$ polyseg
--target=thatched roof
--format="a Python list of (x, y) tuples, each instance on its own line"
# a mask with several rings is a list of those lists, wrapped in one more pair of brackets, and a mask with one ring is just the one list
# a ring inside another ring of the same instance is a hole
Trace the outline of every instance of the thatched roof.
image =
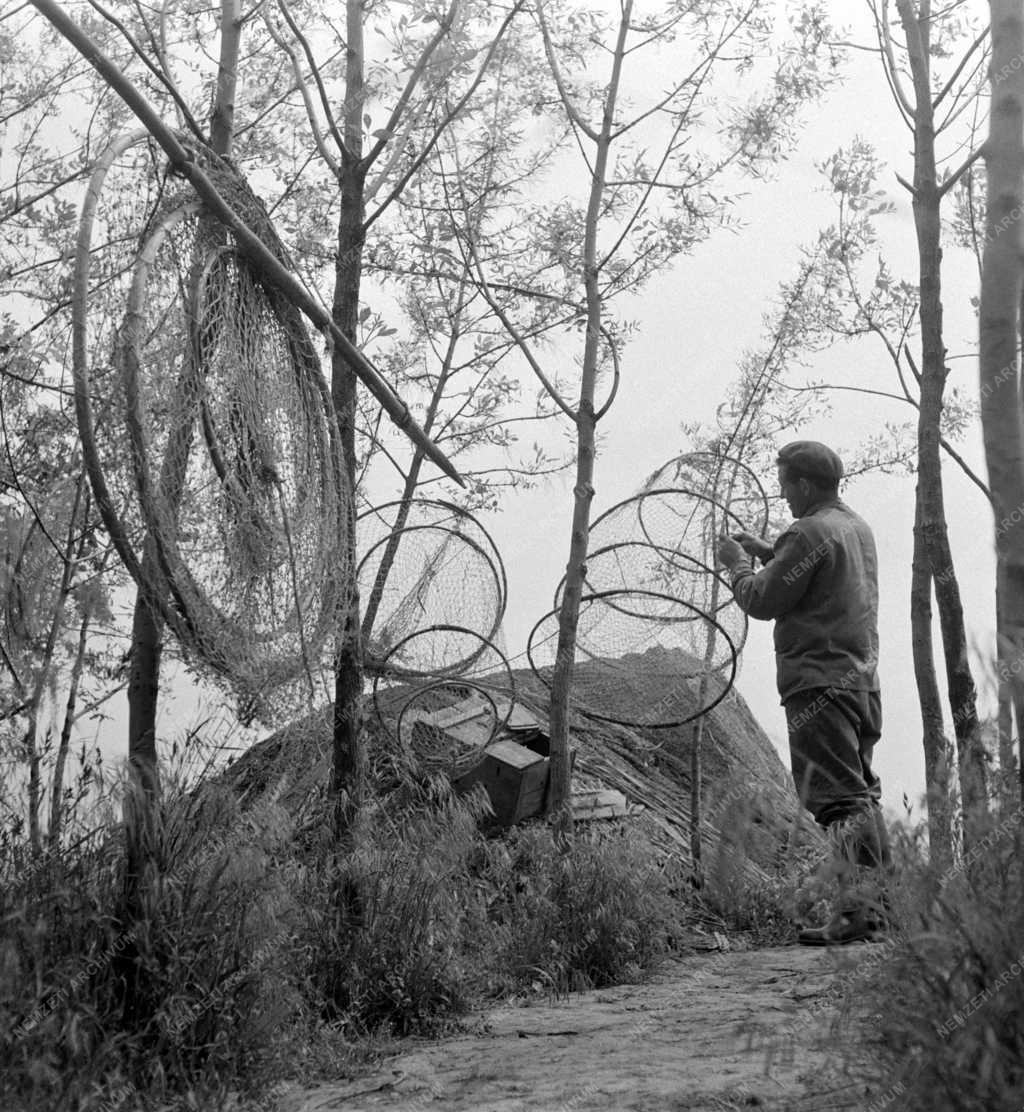
[[(733, 690), (703, 718), (701, 750), (705, 862), (711, 860), (721, 842), (742, 843), (752, 876), (772, 867), (793, 844), (820, 840), (820, 833), (796, 799), (790, 774), (741, 696)], [(572, 744), (576, 750), (575, 777), (585, 786), (619, 789), (639, 812), (628, 820), (638, 826), (658, 852), (690, 859), (691, 761), (697, 722), (665, 729), (617, 725), (575, 714), (572, 719)], [(324, 796), (330, 773), (332, 707), (325, 706), (259, 742), (227, 768), (223, 779), (250, 805), (271, 794), (305, 823), (322, 821)], [(666, 666), (675, 662), (660, 649), (648, 653), (576, 665), (574, 703), (582, 706), (601, 689), (601, 706), (608, 706), (607, 684), (614, 681), (619, 718), (643, 722), (645, 710), (663, 697)], [(376, 719), (369, 713), (370, 757), (377, 778), (385, 783), (410, 761)], [(516, 672), (517, 698), (541, 718), (546, 714), (548, 691), (531, 671)], [(676, 684), (682, 717), (696, 707), (697, 682)], [(719, 693), (723, 681), (711, 679), (713, 693)], [(686, 664), (685, 654), (677, 654), (681, 670)]]

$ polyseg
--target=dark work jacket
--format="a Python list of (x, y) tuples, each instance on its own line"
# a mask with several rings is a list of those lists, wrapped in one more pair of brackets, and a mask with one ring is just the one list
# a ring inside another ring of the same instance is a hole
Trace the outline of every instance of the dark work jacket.
[(778, 690), (782, 701), (802, 689), (826, 687), (873, 691), (878, 689), (877, 558), (874, 538), (868, 525), (837, 497), (817, 504), (790, 525), (774, 544), (772, 557), (757, 574), (746, 556), (731, 570), (733, 593), (738, 604), (752, 619), (775, 619), (774, 635)]

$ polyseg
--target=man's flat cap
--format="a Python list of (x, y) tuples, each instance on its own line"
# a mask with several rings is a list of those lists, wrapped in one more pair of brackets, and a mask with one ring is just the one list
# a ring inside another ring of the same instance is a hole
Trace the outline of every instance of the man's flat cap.
[(778, 465), (785, 466), (788, 472), (797, 478), (803, 477), (826, 487), (834, 487), (844, 475), (843, 464), (839, 456), (825, 444), (814, 441), (795, 441), (784, 446), (779, 450), (777, 461)]

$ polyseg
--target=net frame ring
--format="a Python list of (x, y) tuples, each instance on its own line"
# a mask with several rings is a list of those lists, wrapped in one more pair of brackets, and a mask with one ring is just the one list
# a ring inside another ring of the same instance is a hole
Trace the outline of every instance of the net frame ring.
[[(511, 699), (503, 718), (499, 711), (499, 699), (493, 691), (483, 684), (474, 681), (454, 680), (440, 680), (415, 690), (401, 706), (392, 732), (404, 750), (412, 754), (420, 765), (434, 771), (443, 771), (450, 777), (461, 776), (477, 766), (484, 757), (486, 748), (496, 739), (507, 724), (512, 711), (513, 703)], [(415, 726), (419, 721), (406, 725), (406, 718), (416, 702), (430, 695), (453, 691), (459, 689), (465, 693), (475, 693), (483, 696), (488, 706), (491, 725), (486, 740), (467, 747), (465, 751), (444, 761), (422, 756), (417, 752), (414, 740)]]
[[(412, 632), (395, 643), (379, 663), (367, 668), (373, 675), (372, 699), (375, 713), (380, 721), (385, 722), (389, 714), (383, 705), (388, 691), (393, 690), (383, 685), (391, 681), (426, 681), (430, 683), (459, 681), (463, 683), (472, 683), (506, 695), (509, 701), (505, 723), (515, 704), (515, 681), (508, 659), (490, 639), (467, 627), (441, 624)], [(464, 635), (477, 640), (480, 644), (467, 660), (439, 668), (413, 668), (391, 663), (389, 659), (398, 654), (412, 639), (440, 632)], [(492, 654), (494, 666), (486, 678), (465, 675), (469, 668), (487, 652)]]
[[(713, 625), (728, 647), (728, 675), (724, 680), (722, 689), (712, 700), (685, 717), (664, 722), (638, 721), (616, 717), (585, 708), (577, 703), (573, 703), (573, 709), (586, 717), (618, 725), (648, 729), (667, 729), (684, 725), (711, 711), (725, 699), (733, 686), (737, 670), (738, 656), (734, 643), (727, 631), (712, 617), (703, 614), (704, 620)], [(535, 639), (545, 622), (558, 617), (559, 611), (556, 607), (541, 617), (534, 626), (527, 640), (526, 655), (532, 671), (539, 681), (550, 691), (551, 679), (544, 671), (552, 666), (538, 664), (535, 659)], [(607, 597), (625, 593), (650, 595), (669, 605), (693, 610), (697, 609), (683, 600), (656, 592), (634, 591), (605, 591), (581, 596), (580, 604), (600, 602), (607, 604)], [(691, 676), (680, 675), (681, 680), (697, 678), (721, 671), (722, 665), (711, 669), (698, 671)], [(593, 659), (600, 660), (604, 659), (577, 644), (577, 654), (581, 650)], [(677, 620), (689, 622), (692, 618)]]
[[(504, 579), (504, 571), (473, 538), (443, 525), (436, 524), (416, 524), (397, 530), (399, 547), (402, 535), (425, 532), (429, 530), (446, 533), (480, 555), (494, 578), (498, 603), (490, 628), (482, 633), (474, 631), (490, 641), (499, 630), (504, 614), (507, 591)], [(396, 532), (391, 532), (378, 539), (358, 562), (355, 571), (355, 582), (359, 585), (360, 578), (367, 563), (377, 551), (387, 546), (395, 536)], [(439, 629), (443, 623), (433, 623), (422, 629), (411, 630), (390, 647), (383, 658), (367, 652), (372, 661), (383, 661), (394, 648), (408, 637), (425, 629)], [(364, 639), (368, 644), (372, 639), (374, 626), (367, 630), (363, 630)], [(380, 616), (379, 607), (374, 616), (375, 626)], [(445, 542), (440, 543), (438, 551), (442, 548)], [(364, 597), (361, 584), (360, 595)], [(372, 590), (372, 585), (368, 585), (368, 590)], [(459, 662), (454, 662), (452, 666), (457, 666)]]
[[(356, 533), (357, 543), (360, 534), (359, 523), (374, 517), (381, 518), (384, 512), (394, 508), (399, 509), (407, 503), (410, 508), (409, 513), (437, 509), (461, 523), (468, 523), (481, 536), (469, 538), (482, 548), (494, 566), (500, 580), (500, 610), (498, 625), (504, 617), (508, 596), (508, 584), (506, 568), (499, 549), (492, 536), (476, 516), (469, 511), (453, 503), (441, 499), (412, 498), (405, 500), (399, 499), (366, 508), (356, 516)], [(424, 523), (436, 526), (447, 526), (446, 517)], [(464, 537), (461, 528), (457, 526), (454, 531)], [(390, 525), (385, 537), (395, 530)]]
[[(653, 489), (665, 484), (678, 485), (685, 465), (694, 464), (694, 469), (706, 475), (708, 471), (700, 465), (706, 460), (718, 474), (727, 469), (732, 469), (734, 484), (742, 472), (745, 488), (740, 491), (739, 499), (744, 505), (756, 502), (758, 506), (757, 521), (759, 527), (748, 530), (763, 538), (770, 522), (770, 508), (768, 496), (758, 475), (749, 465), (736, 457), (707, 450), (697, 450), (680, 454), (667, 461), (654, 471), (644, 483), (644, 489)], [(728, 504), (731, 510), (734, 499), (729, 497)], [(718, 495), (717, 481), (712, 488)], [(674, 467), (674, 476), (666, 474)]]
[[(695, 566), (684, 570), (689, 574), (697, 574), (710, 577), (718, 582), (727, 593), (713, 612), (716, 613), (734, 604), (731, 585), (727, 579), (714, 568), (700, 560), (678, 550), (672, 550), (648, 541), (627, 540), (613, 542), (588, 553), (586, 557), (584, 583), (591, 585), (587, 594), (596, 594), (616, 590), (648, 590), (649, 588), (636, 588), (624, 582), (618, 587), (601, 587), (590, 582), (589, 575), (592, 564), (597, 559), (621, 549), (632, 548), (646, 549), (655, 552), (673, 566), (682, 567), (677, 561), (682, 560)], [(563, 576), (555, 590), (553, 605), (556, 610), (560, 608), (567, 576)], [(612, 603), (607, 604), (627, 615), (639, 618), (650, 618), (648, 613), (634, 612)], [(696, 612), (690, 620), (696, 620), (705, 616), (705, 611), (688, 598), (680, 600), (694, 607)], [(667, 589), (656, 593), (671, 594)]]

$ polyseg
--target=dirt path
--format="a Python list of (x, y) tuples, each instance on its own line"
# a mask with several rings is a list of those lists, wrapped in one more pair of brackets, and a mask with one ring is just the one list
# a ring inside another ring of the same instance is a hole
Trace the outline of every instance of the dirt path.
[[(870, 1093), (857, 1071), (848, 1071), (827, 1043), (846, 986), (855, 983), (882, 953), (884, 946), (858, 945), (837, 950), (794, 947), (694, 955), (673, 962), (649, 983), (574, 994), (569, 999), (494, 1009), (468, 1025), (470, 1032), (437, 1041), (409, 1040), (383, 1071), (356, 1079), (282, 1093), (280, 1112), (357, 1112), (384, 1109), (394, 1112), (626, 1112), (709, 1112), (753, 1108), (775, 1112), (862, 1112), (887, 1094)], [(852, 1019), (852, 1031), (870, 1018), (860, 1015)]]

